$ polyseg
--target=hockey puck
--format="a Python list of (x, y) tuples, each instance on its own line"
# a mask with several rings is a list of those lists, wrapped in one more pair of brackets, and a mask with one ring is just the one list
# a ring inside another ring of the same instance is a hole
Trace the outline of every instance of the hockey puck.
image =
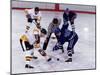
[(61, 59), (57, 58), (57, 62), (58, 61)]

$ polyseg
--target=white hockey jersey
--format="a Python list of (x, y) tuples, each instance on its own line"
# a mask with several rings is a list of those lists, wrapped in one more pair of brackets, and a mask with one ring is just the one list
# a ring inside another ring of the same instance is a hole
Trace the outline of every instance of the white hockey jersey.
[(34, 17), (41, 17), (41, 12), (40, 10), (38, 14), (35, 14), (34, 8), (33, 8), (29, 10), (28, 11), (28, 12), (34, 20)]

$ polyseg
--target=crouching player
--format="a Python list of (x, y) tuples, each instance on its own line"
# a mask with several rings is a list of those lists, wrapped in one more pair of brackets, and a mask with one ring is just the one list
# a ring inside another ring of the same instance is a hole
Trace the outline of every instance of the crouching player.
[[(54, 17), (52, 21), (49, 25), (48, 27), (48, 31), (46, 39), (44, 42), (42, 50), (46, 50), (51, 36), (52, 34), (53, 33), (54, 33), (57, 39), (58, 42), (59, 36), (60, 35), (57, 31), (61, 30), (60, 29), (59, 26), (61, 23), (61, 19), (57, 17)], [(64, 52), (63, 47), (61, 48), (62, 52)]]
[[(41, 46), (37, 44), (39, 43), (37, 42), (41, 41), (37, 38), (39, 36), (39, 32), (38, 29), (31, 30), (29, 27), (26, 27), (27, 30), (25, 32), (20, 38), (20, 44), (24, 53), (25, 53), (25, 59), (26, 65), (25, 63), (25, 68), (34, 68), (31, 64), (32, 59), (37, 59), (36, 55), (35, 57), (34, 54), (34, 50), (33, 49), (38, 46), (39, 47)], [(41, 29), (40, 33), (41, 31), (41, 35), (46, 35), (46, 30), (45, 29)], [(41, 56), (46, 56), (46, 55), (45, 51), (44, 53), (39, 53), (43, 55)]]
[(33, 20), (34, 22), (35, 23), (37, 28), (41, 28), (40, 24), (41, 18), (41, 13), (39, 9), (39, 7), (34, 7), (36, 8), (29, 9), (25, 9), (26, 19), (27, 17), (27, 22), (30, 24), (32, 24)]
[(69, 21), (72, 29), (72, 31), (76, 32), (75, 31), (75, 27), (74, 22), (77, 17), (77, 14), (73, 11), (72, 11), (67, 8), (66, 9), (63, 14), (63, 20), (64, 24), (67, 24)]
[(33, 68), (35, 67), (31, 66), (31, 61), (33, 58), (36, 59), (38, 58), (34, 56), (34, 50), (33, 52), (35, 38), (34, 37), (33, 33), (31, 29), (28, 28), (30, 27), (26, 27), (27, 30), (25, 32), (20, 38), (20, 43), (23, 50), (25, 54), (25, 59), (26, 65), (25, 63), (25, 68)]
[(78, 40), (78, 36), (77, 33), (76, 33), (73, 31), (68, 30), (68, 28), (69, 24), (63, 24), (62, 29), (61, 27), (61, 31), (58, 32), (60, 33), (61, 32), (60, 38), (58, 42), (54, 47), (53, 50), (57, 50), (64, 45), (65, 42), (68, 42), (68, 45), (66, 51), (67, 49), (68, 59), (65, 60), (65, 62), (72, 62), (72, 59), (73, 49), (75, 45)]

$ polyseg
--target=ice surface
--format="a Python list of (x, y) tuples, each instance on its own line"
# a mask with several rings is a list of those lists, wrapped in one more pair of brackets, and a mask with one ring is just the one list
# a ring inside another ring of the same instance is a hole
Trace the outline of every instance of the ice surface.
[[(95, 15), (89, 14), (78, 14), (77, 19), (76, 18), (75, 23), (76, 31), (79, 37), (79, 39), (75, 47), (75, 54), (73, 56), (73, 62), (71, 63), (65, 63), (64, 61), (66, 57), (67, 59), (67, 52), (66, 50), (67, 44), (68, 43), (64, 44), (65, 53), (61, 54), (62, 53), (58, 51), (52, 52), (52, 47), (55, 45), (56, 41), (57, 40), (50, 40), (48, 47), (46, 52), (51, 56), (55, 58), (52, 61), (48, 62), (37, 52), (37, 49), (34, 50), (35, 55), (39, 57), (38, 58), (37, 60), (32, 60), (32, 65), (36, 68), (32, 69), (25, 69), (24, 67), (25, 63), (24, 54), (20, 45), (19, 41), (19, 37), (24, 33), (25, 29), (25, 25), (27, 25), (27, 23), (24, 12), (21, 10), (12, 10), (12, 72), (13, 74), (18, 73), (27, 73), (40, 72), (55, 71), (72, 70), (89, 69), (95, 69)], [(43, 10), (42, 15), (41, 27), (47, 28), (49, 24), (53, 18), (53, 17), (58, 16), (62, 19), (62, 12), (44, 12)], [(58, 57), (62, 59), (60, 61), (56, 61), (55, 57)]]

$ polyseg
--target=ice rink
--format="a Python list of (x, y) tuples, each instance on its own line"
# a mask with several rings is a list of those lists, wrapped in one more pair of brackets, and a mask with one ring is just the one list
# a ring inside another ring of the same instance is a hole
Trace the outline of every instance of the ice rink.
[[(75, 46), (75, 54), (73, 56), (73, 61), (72, 63), (68, 63), (64, 62), (64, 59), (67, 58), (67, 53), (66, 49), (67, 43), (65, 43), (64, 47), (65, 51), (66, 52), (62, 54), (60, 51), (57, 51), (53, 52), (52, 49), (56, 42), (56, 40), (51, 39), (50, 41), (46, 52), (50, 55), (52, 56), (61, 58), (61, 60), (60, 61), (56, 61), (54, 57), (52, 60), (53, 61), (47, 62), (37, 51), (37, 49), (34, 50), (34, 54), (39, 58), (36, 60), (32, 59), (32, 65), (36, 68), (32, 69), (25, 69), (24, 64), (25, 66), (25, 63), (24, 54), (20, 45), (19, 40), (20, 36), (24, 33), (25, 29), (25, 25), (27, 25), (27, 21), (24, 13), (23, 10), (12, 10), (12, 72), (13, 74), (18, 73), (27, 73), (42, 72), (55, 71), (74, 70), (91, 69), (95, 69), (95, 38), (95, 14), (81, 14), (77, 13), (77, 20), (76, 18), (75, 23), (76, 31), (79, 37), (79, 39), (76, 45)], [(45, 28), (47, 28), (49, 24), (53, 18), (53, 17), (58, 16), (62, 19), (62, 16), (63, 12), (54, 12), (46, 11), (42, 11), (42, 17), (41, 26)], [(69, 28), (70, 30), (70, 27)]]

